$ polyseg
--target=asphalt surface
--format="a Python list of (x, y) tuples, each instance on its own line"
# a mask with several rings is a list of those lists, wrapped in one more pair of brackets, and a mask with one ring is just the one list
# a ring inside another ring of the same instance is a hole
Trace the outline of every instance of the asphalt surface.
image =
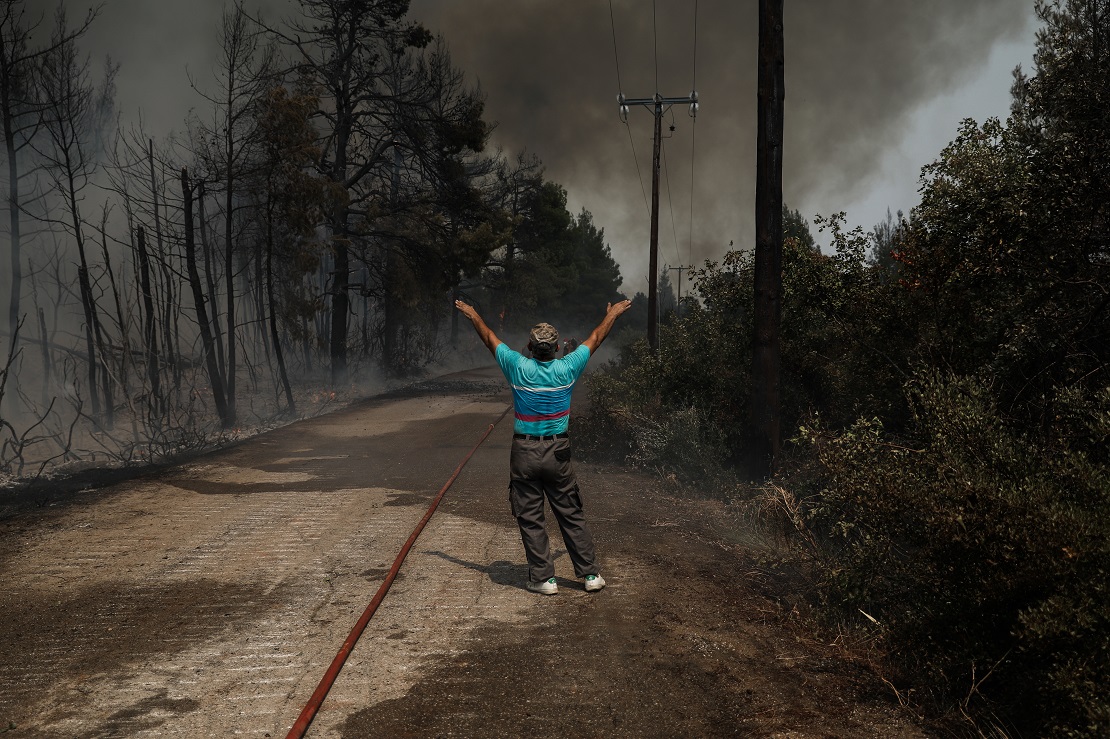
[[(486, 429), (503, 414), (511, 399), (495, 369), (462, 373), (359, 403), (330, 415), (296, 423), (176, 467), (93, 490), (0, 506), (0, 734), (29, 737), (284, 736), (435, 494)], [(574, 575), (552, 521), (560, 594), (548, 597), (526, 592), (524, 555), (507, 503), (507, 463), (512, 430), (510, 414), (476, 452), (411, 552), (395, 584), (358, 643), (307, 734), (312, 737), (583, 736), (919, 737), (925, 735), (869, 672), (797, 629), (769, 591), (776, 585), (756, 564), (755, 537), (720, 504), (674, 497), (651, 475), (580, 462), (579, 481), (608, 588), (588, 595)]]

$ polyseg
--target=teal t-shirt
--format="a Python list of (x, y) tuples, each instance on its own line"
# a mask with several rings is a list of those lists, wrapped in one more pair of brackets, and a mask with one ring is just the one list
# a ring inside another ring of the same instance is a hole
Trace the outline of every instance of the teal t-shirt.
[(498, 363), (512, 390), (515, 414), (514, 431), (518, 433), (546, 436), (566, 432), (569, 422), (571, 396), (574, 385), (586, 366), (590, 355), (589, 348), (583, 344), (566, 356), (543, 362), (522, 355), (503, 343), (498, 345), (495, 355)]

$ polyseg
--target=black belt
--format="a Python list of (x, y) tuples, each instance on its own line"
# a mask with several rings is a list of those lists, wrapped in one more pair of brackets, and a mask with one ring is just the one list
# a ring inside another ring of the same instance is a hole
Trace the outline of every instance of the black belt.
[(569, 438), (569, 434), (564, 432), (559, 434), (544, 436), (514, 433), (513, 438), (516, 439), (521, 439), (533, 441), (543, 441), (559, 439), (565, 439)]

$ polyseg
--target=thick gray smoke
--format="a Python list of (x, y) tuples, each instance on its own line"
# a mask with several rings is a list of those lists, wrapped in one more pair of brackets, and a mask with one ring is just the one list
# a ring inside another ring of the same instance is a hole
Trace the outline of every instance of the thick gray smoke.
[[(695, 128), (684, 107), (673, 108), (674, 134), (665, 142), (667, 180), (661, 187), (660, 260), (693, 264), (720, 255), (731, 240), (743, 247), (753, 240), (757, 23), (757, 2), (729, 0), (620, 0), (602, 1), (413, 0), (411, 14), (448, 38), (456, 63), (478, 78), (488, 96), (488, 116), (500, 123), (494, 139), (510, 153), (525, 146), (543, 159), (549, 177), (567, 186), (572, 204), (591, 210), (622, 266), (626, 291), (644, 290), (649, 217), (632, 150), (634, 144), (643, 183), (650, 197), (652, 117), (646, 107), (629, 111), (631, 138), (616, 114), (618, 87), (613, 38), (615, 26), (621, 90), (628, 97), (686, 96), (695, 82), (702, 104)], [(985, 61), (994, 43), (1019, 36), (1029, 21), (1031, 0), (837, 0), (787, 0), (785, 7), (786, 100), (783, 197), (795, 208), (818, 196), (836, 193), (846, 202), (869, 187), (871, 175), (918, 105), (960, 82)], [(694, 139), (693, 251), (690, 247), (691, 135)], [(696, 71), (694, 64), (694, 6), (698, 6)], [(664, 136), (673, 119), (667, 115)]]
[[(660, 226), (660, 261), (688, 264), (719, 256), (732, 240), (739, 246), (751, 244), (754, 189), (757, 2), (728, 0), (562, 0), (413, 0), (410, 15), (447, 38), (457, 65), (479, 82), (487, 95), (487, 117), (499, 123), (493, 140), (511, 157), (524, 147), (542, 157), (549, 177), (567, 187), (572, 208), (586, 207), (593, 213), (622, 267), (627, 292), (644, 289), (648, 232), (652, 116), (646, 108), (631, 109), (628, 129), (618, 120), (614, 28), (621, 90), (628, 97), (686, 96), (695, 84), (702, 102), (696, 128), (683, 105), (667, 115)], [(788, 205), (804, 208), (811, 201), (845, 203), (867, 190), (879, 162), (922, 103), (958, 84), (985, 62), (994, 44), (1020, 36), (1029, 21), (1032, 0), (788, 0), (786, 7), (786, 124), (784, 194)], [(217, 0), (190, 3), (108, 0), (84, 44), (95, 58), (108, 53), (121, 63), (118, 106), (125, 118), (135, 118), (141, 110), (147, 130), (157, 136), (183, 128), (184, 115), (194, 106), (202, 114), (206, 104), (189, 89), (186, 68), (202, 87), (210, 87), (210, 66), (217, 53), (216, 29), (225, 4)], [(255, 0), (272, 21), (289, 14), (295, 0)], [(66, 0), (72, 19), (83, 15), (87, 3)], [(691, 189), (691, 136), (696, 139)], [(695, 6), (697, 10), (697, 50), (695, 71)]]

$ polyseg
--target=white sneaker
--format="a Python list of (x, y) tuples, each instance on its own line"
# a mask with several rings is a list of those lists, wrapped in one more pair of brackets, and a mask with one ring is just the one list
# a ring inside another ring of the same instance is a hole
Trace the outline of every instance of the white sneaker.
[(529, 591), (545, 595), (555, 595), (558, 591), (556, 577), (552, 577), (547, 580), (539, 582), (527, 581), (526, 587)]
[(588, 592), (594, 592), (599, 591), (605, 587), (606, 583), (603, 577), (599, 574), (594, 574), (585, 576), (585, 590)]

